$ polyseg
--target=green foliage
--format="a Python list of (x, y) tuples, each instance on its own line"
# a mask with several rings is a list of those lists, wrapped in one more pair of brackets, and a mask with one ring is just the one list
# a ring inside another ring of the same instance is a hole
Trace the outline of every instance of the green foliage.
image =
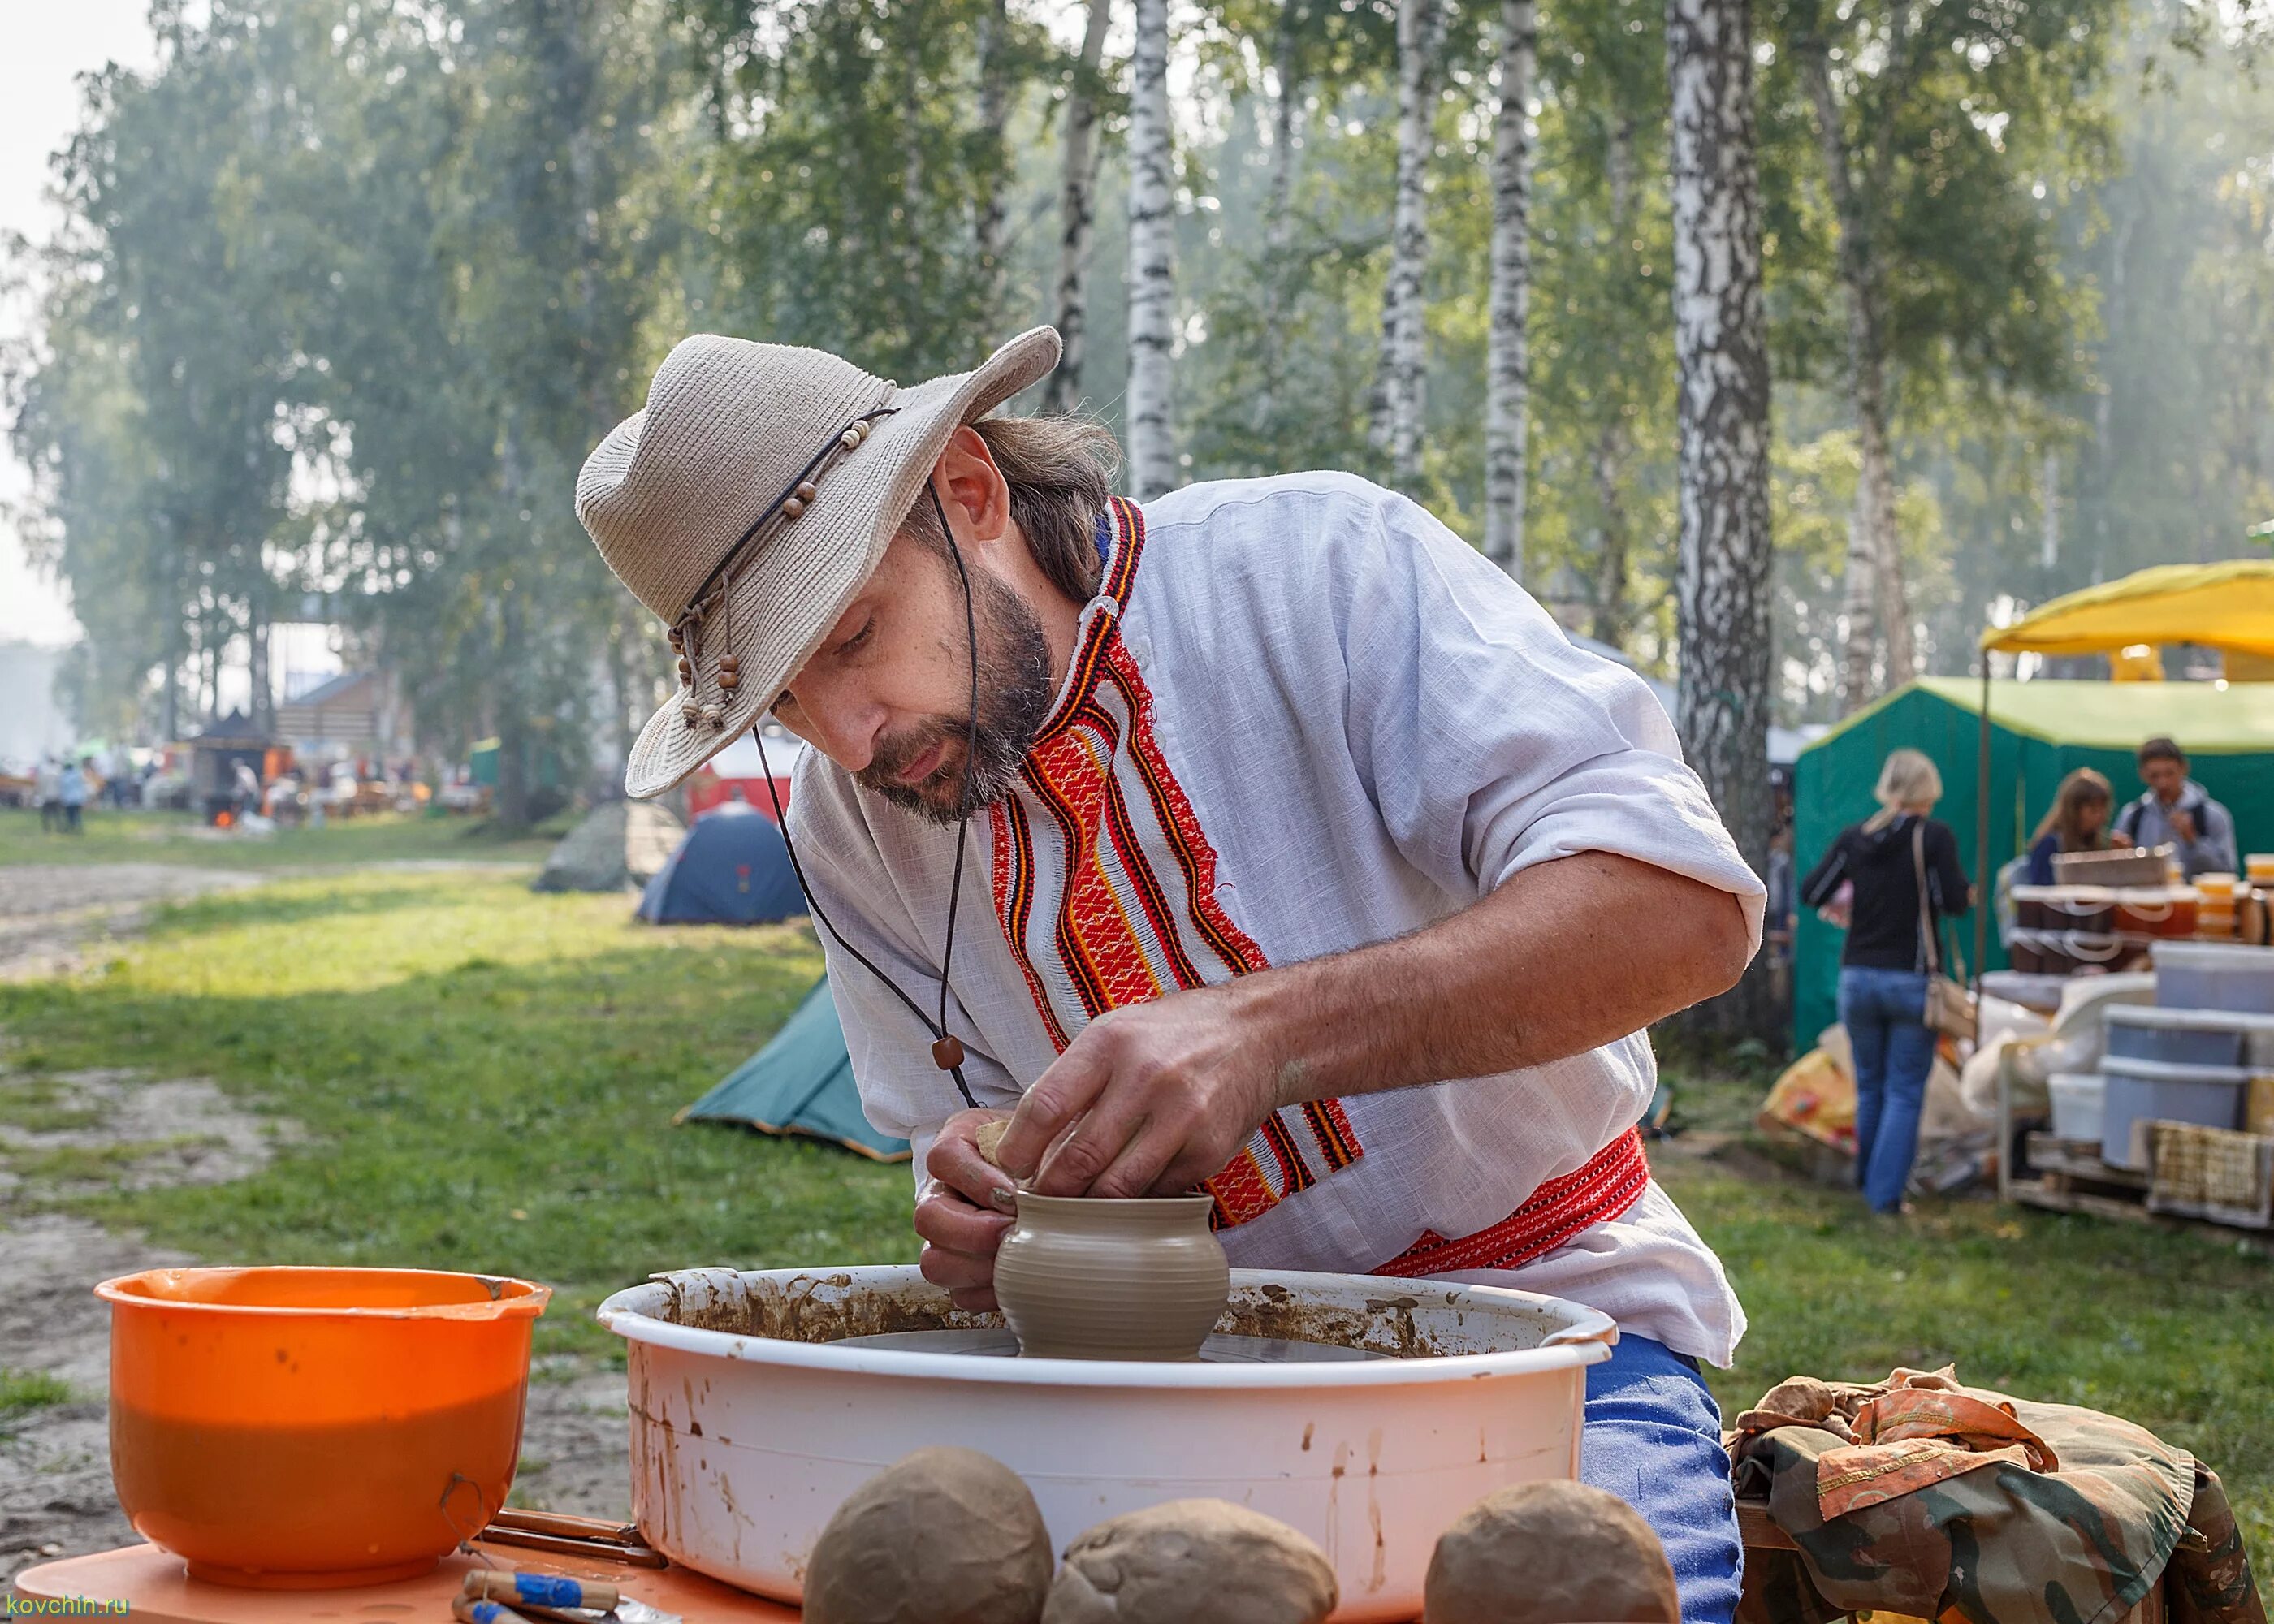
[[(35, 469), (34, 549), (69, 581), (88, 635), (66, 683), (89, 731), (187, 730), (261, 626), (312, 598), (403, 680), (428, 745), (448, 752), (495, 733), (516, 763), (550, 750), (576, 778), (668, 692), (651, 620), (613, 583), (572, 517), (574, 471), (679, 336), (705, 327), (830, 347), (901, 381), (971, 365), (1013, 328), (1050, 315), (1057, 265), (1057, 111), (1073, 75), (1071, 13), (993, 0), (161, 0), (157, 66), (97, 76), (56, 178), (70, 224), (27, 256), (41, 332), (10, 364), (15, 443)], [(1864, 184), (1850, 222), (1891, 371), (1899, 477), (1935, 531), (1909, 543), (1949, 583), (1916, 590), (1933, 665), (1958, 669), (1987, 610), (2163, 558), (2225, 555), (2274, 507), (2263, 420), (2274, 396), (2274, 274), (2266, 254), (2268, 95), (2238, 51), (2170, 0), (2067, 0), (2030, 7), (1778, 0), (1760, 14), (1759, 147), (1768, 282), (1788, 460), (1818, 458), (1851, 423), (1826, 390), (1849, 365), (1839, 224), (1808, 67), (1824, 64), (1840, 149)], [(1395, 0), (1225, 0), (1180, 17), (1178, 415), (1193, 478), (1327, 466), (1383, 473), (1370, 438), (1394, 163)], [(1536, 83), (1528, 574), (1574, 621), (1661, 670), (1672, 663), (1673, 427), (1663, 16), (1638, 0), (1544, 7)], [(1430, 186), (1429, 383), (1422, 494), (1463, 534), (1480, 529), (1496, 5), (1449, 4)], [(1085, 395), (1111, 422), (1122, 383), (1120, 73), (1106, 64)], [(1838, 607), (1820, 547), (1788, 559), (1787, 719), (1803, 711)], [(518, 817), (528, 787), (509, 772), (500, 801)]]

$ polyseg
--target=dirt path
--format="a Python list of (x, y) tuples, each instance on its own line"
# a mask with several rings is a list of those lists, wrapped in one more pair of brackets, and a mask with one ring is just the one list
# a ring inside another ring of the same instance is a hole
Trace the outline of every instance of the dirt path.
[[(97, 1281), (140, 1269), (198, 1261), (40, 1204), (96, 1185), (215, 1184), (251, 1176), (303, 1135), (294, 1122), (246, 1112), (207, 1079), (154, 1079), (116, 1069), (31, 1076), (0, 1068), (0, 1094), (17, 1125), (0, 1121), (0, 1369), (50, 1375), (68, 1386), (68, 1399), (0, 1415), (0, 1594), (13, 1574), (37, 1561), (101, 1550), (136, 1539), (112, 1493), (107, 1448), (108, 1312), (90, 1290)], [(266, 876), (150, 864), (0, 868), (0, 977), (20, 979), (68, 971), (105, 952), (158, 902), (257, 883)], [(531, 1382), (516, 1498), (522, 1504), (621, 1519), (629, 1515), (623, 1376), (572, 1357), (541, 1365)]]
[(105, 955), (113, 943), (139, 930), (154, 906), (221, 890), (237, 890), (259, 883), (263, 876), (254, 873), (154, 863), (0, 866), (0, 981), (23, 980), (72, 972)]

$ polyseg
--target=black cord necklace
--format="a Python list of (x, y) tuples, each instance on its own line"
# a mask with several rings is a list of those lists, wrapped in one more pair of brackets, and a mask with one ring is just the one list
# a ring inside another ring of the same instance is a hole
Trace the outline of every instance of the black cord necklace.
[(978, 679), (975, 598), (971, 581), (935, 486), (925, 485), (961, 584), (966, 612), (969, 681), (967, 742), (950, 902), (938, 984), (938, 1012), (936, 1019), (839, 930), (825, 914), (808, 883), (791, 839), (777, 784), (765, 753), (762, 719), (751, 727), (776, 817), (794, 872), (812, 915), (842, 949), (894, 995), (933, 1037), (931, 1051), (936, 1065), (949, 1074), (968, 1108), (977, 1105), (963, 1073), (964, 1047), (946, 1028), (949, 980), (965, 864), (978, 731)]

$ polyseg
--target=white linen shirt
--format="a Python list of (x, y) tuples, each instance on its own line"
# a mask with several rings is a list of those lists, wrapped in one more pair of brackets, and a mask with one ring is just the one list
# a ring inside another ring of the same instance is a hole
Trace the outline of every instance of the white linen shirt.
[[(1167, 799), (1214, 853), (1188, 909), (1195, 920), (1211, 900), (1271, 965), (1285, 965), (1411, 933), (1475, 901), (1524, 868), (1589, 850), (1615, 852), (1736, 896), (1757, 947), (1765, 897), (1688, 766), (1663, 708), (1634, 673), (1574, 647), (1532, 598), (1416, 504), (1352, 476), (1312, 473), (1190, 486), (1149, 504), (1124, 604), (1110, 593), (1132, 541), (1118, 541), (1105, 590), (1085, 608), (1060, 714), (1096, 679), (1082, 651), (1118, 636), (1125, 709), (1114, 713), (1123, 733), (1146, 732), (1152, 773), (1173, 776)], [(1367, 1273), (1402, 1253), (1427, 1230), (1455, 1239), (1499, 1223), (1544, 1181), (1575, 1172), (1638, 1121), (1656, 1085), (1648, 1037), (1638, 1034), (1574, 1057), (1524, 1071), (1346, 1098), (1341, 1103), (1364, 1154), (1220, 1235), (1235, 1266)], [(892, 807), (815, 751), (798, 768), (788, 823), (817, 899), (834, 925), (926, 1009), (936, 1008), (957, 833)], [(1440, 1275), (1576, 1299), (1681, 1352), (1728, 1365), (1744, 1318), (1714, 1256), (1653, 1180), (1630, 1210), (1522, 1268)], [(1005, 919), (1004, 852), (1018, 850), (1001, 804), (973, 821), (948, 986), (947, 1026), (966, 1046), (966, 1077), (981, 1105), (1012, 1106), (1057, 1056), (1047, 997), (1066, 996), (1054, 967), (1015, 951)], [(867, 1116), (914, 1143), (917, 1166), (961, 1099), (930, 1057), (930, 1034), (823, 929), (831, 981)]]

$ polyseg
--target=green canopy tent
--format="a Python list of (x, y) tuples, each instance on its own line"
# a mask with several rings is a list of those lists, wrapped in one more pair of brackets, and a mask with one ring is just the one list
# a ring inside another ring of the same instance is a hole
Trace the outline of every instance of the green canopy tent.
[[(2139, 793), (2134, 751), (2149, 736), (2169, 734), (2190, 754), (2192, 774), (2233, 812), (2241, 850), (2274, 851), (2274, 685), (2044, 680), (1989, 683), (1987, 773), (1980, 779), (1965, 769), (1981, 748), (1984, 685), (1965, 678), (1924, 678), (1910, 683), (1841, 723), (1800, 752), (1796, 767), (1796, 861), (1804, 874), (1843, 826), (1869, 816), (1877, 808), (1871, 793), (1886, 755), (1900, 747), (1920, 748), (1941, 767), (1946, 792), (1936, 815), (1957, 831), (1987, 828), (1986, 860), (1977, 864), (1979, 883), (2022, 851), (2063, 775), (2089, 765), (2106, 774), (2122, 799)], [(1796, 1047), (1804, 1050), (1835, 1018), (1837, 965), (1843, 935), (1801, 909), (1795, 951), (1795, 1033)], [(1992, 970), (2007, 962), (1992, 932), (1980, 952)], [(1976, 797), (1978, 780), (1990, 786), (1986, 800)]]
[(776, 1137), (802, 1136), (825, 1140), (879, 1162), (907, 1162), (912, 1154), (909, 1142), (878, 1132), (863, 1116), (835, 1004), (825, 978), (811, 989), (779, 1033), (757, 1053), (677, 1116), (676, 1122), (709, 1121), (738, 1124)]

